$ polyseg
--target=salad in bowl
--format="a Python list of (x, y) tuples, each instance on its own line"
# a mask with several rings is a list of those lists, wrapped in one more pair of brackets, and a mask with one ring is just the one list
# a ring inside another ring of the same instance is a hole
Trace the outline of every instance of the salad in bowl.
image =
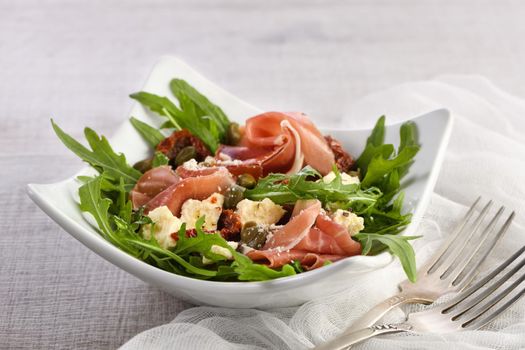
[(222, 109), (183, 79), (175, 78), (170, 81), (171, 97), (158, 95), (144, 91), (132, 94), (132, 98), (162, 118), (163, 122), (158, 127), (132, 117), (130, 123), (151, 148), (148, 157), (133, 164), (128, 163), (124, 154), (114, 151), (107, 139), (88, 128), (84, 129), (88, 148), (70, 136), (52, 120), (52, 125), (58, 137), (67, 147), (96, 170), (96, 175), (79, 175), (78, 204), (85, 217), (96, 226), (99, 234), (113, 245), (133, 257), (170, 273), (202, 280), (233, 282), (265, 281), (305, 273), (353, 256), (377, 254), (386, 250), (398, 257), (408, 278), (413, 281), (416, 275), (414, 253), (409, 241), (418, 237), (400, 235), (412, 219), (405, 207), (400, 182), (408, 173), (420, 148), (416, 123), (408, 121), (399, 127), (400, 142), (398, 147), (385, 142), (385, 117), (378, 119), (360, 154), (350, 154), (334, 136), (322, 134), (307, 115), (299, 112), (266, 112), (255, 115), (247, 115), (244, 123), (233, 123)]

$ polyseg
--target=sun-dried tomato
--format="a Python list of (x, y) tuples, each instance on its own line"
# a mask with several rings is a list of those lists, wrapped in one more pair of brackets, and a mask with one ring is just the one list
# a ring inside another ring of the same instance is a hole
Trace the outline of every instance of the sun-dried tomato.
[(227, 209), (222, 212), (222, 213), (219, 219), (218, 224), (218, 228), (222, 237), (228, 241), (240, 241), (240, 233), (242, 228), (242, 224), (239, 215), (235, 214), (233, 210)]
[(186, 147), (191, 146), (195, 148), (197, 161), (203, 161), (206, 157), (211, 155), (211, 153), (200, 139), (192, 134), (186, 129), (183, 129), (178, 131), (175, 131), (169, 136), (163, 140), (157, 145), (156, 150), (163, 153), (170, 159), (170, 163), (175, 160), (176, 157), (179, 152)]
[(343, 148), (340, 142), (328, 135), (329, 136), (325, 136), (325, 139), (334, 154), (335, 158), (335, 162), (340, 172), (346, 172), (350, 171), (354, 164), (354, 160), (351, 155), (346, 152)]

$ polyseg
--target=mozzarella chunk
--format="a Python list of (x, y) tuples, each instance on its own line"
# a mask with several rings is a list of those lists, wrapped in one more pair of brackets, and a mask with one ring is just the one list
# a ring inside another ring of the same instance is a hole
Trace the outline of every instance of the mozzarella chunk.
[(347, 228), (350, 235), (355, 235), (360, 231), (364, 229), (364, 219), (351, 212), (341, 209), (337, 209), (332, 215), (331, 217), (333, 221)]
[(191, 229), (195, 228), (195, 224), (198, 219), (203, 216), (205, 217), (205, 221), (203, 225), (204, 230), (217, 230), (217, 223), (222, 211), (222, 207), (224, 202), (224, 196), (218, 193), (215, 193), (206, 199), (201, 201), (192, 199), (185, 201), (181, 209), (181, 220), (186, 223), (186, 228)]
[[(171, 237), (171, 233), (178, 232), (182, 224), (181, 220), (173, 215), (167, 206), (161, 206), (149, 212), (147, 216), (153, 221), (153, 234), (161, 247), (166, 249), (176, 246), (176, 241)], [(150, 239), (151, 237), (152, 225), (148, 224), (149, 225), (144, 225), (142, 233), (145, 239)]]
[[(353, 184), (359, 184), (360, 182), (359, 178), (356, 176), (352, 176), (346, 173), (340, 173), (341, 175), (342, 184), (344, 185)], [(322, 178), (323, 182), (327, 184), (332, 182), (336, 177), (336, 174), (332, 171)]]
[(269, 225), (277, 223), (285, 213), (285, 211), (281, 206), (274, 203), (266, 197), (263, 201), (252, 201), (248, 199), (244, 199), (237, 204), (236, 214), (238, 214), (243, 225), (248, 222), (254, 222), (261, 225)]

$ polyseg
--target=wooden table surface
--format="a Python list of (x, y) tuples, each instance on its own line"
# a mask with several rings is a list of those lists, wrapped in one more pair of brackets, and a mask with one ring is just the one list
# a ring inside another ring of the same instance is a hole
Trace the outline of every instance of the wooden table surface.
[(64, 232), (29, 200), (24, 185), (30, 182), (52, 182), (70, 175), (81, 166), (80, 161), (60, 144), (52, 132), (49, 121), (52, 116), (67, 131), (78, 137), (86, 124), (108, 136), (122, 122), (133, 104), (127, 95), (141, 88), (152, 66), (161, 55), (178, 55), (212, 80), (251, 103), (264, 109), (305, 111), (323, 125), (329, 125), (344, 117), (354, 101), (368, 93), (409, 81), (430, 79), (439, 74), (460, 73), (484, 75), (508, 91), (525, 97), (523, 78), (525, 55), (525, 2), (515, 1), (278, 1), (106, 1), (0, 0), (0, 195), (1, 200), (0, 242), (0, 348), (73, 348), (82, 349), (115, 348), (140, 331), (168, 322), (189, 306), (121, 271), (91, 252)]

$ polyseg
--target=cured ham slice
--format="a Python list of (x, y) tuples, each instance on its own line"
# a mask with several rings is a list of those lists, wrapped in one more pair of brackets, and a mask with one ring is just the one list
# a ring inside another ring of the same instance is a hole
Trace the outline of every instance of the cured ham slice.
[(304, 238), (309, 234), (310, 229), (315, 222), (321, 208), (321, 202), (317, 200), (299, 200), (295, 206), (301, 209), (294, 208), (294, 212), (289, 222), (280, 229), (275, 232), (267, 241), (263, 249), (264, 250), (272, 249), (280, 251), (285, 251), (293, 248)]
[(185, 178), (170, 186), (150, 200), (146, 205), (146, 212), (161, 206), (167, 206), (174, 216), (179, 216), (182, 205), (188, 199), (204, 200), (214, 193), (224, 193), (226, 189), (235, 183), (233, 178), (229, 172), (224, 168), (218, 168), (218, 170), (208, 175)]
[(293, 261), (298, 260), (302, 266), (308, 270), (314, 269), (323, 266), (326, 261), (330, 261), (333, 262), (345, 258), (345, 255), (339, 255), (321, 254), (298, 250), (293, 250), (285, 252), (278, 252), (270, 250), (254, 250), (247, 253), (248, 257), (253, 260), (266, 265), (271, 268), (277, 268)]
[(203, 167), (193, 169), (182, 166), (177, 167), (176, 171), (177, 175), (183, 178), (193, 177), (213, 174), (221, 168), (225, 168), (234, 176), (238, 176), (244, 174), (249, 174), (253, 176), (257, 181), (262, 175), (263, 171), (262, 167), (259, 163), (255, 162), (242, 162), (238, 164), (228, 164), (224, 165), (219, 163), (217, 166)]
[(243, 137), (239, 146), (222, 146), (218, 151), (218, 156), (225, 154), (235, 159), (258, 161), (262, 164), (265, 175), (271, 172), (293, 173), (302, 167), (305, 163), (312, 166), (324, 175), (328, 174), (335, 161), (334, 155), (321, 133), (304, 114), (293, 112), (288, 113), (274, 112), (268, 112), (253, 117), (247, 120)]
[(312, 270), (323, 266), (327, 262), (334, 262), (341, 259), (345, 258), (345, 256), (320, 254), (312, 253), (308, 253), (300, 260), (301, 264), (304, 268), (308, 270)]
[(166, 189), (170, 186), (180, 181), (180, 177), (172, 170), (170, 166), (161, 166), (152, 169), (144, 173), (130, 193), (130, 199), (135, 210), (147, 203), (158, 194)]
[(319, 228), (315, 227), (310, 229), (308, 233), (294, 248), (295, 249), (326, 254), (347, 255), (344, 249), (340, 247), (337, 241), (333, 236), (322, 231)]
[(347, 229), (343, 226), (335, 222), (321, 211), (321, 203), (317, 200), (303, 200), (296, 203), (290, 221), (283, 227), (275, 232), (268, 240), (262, 250), (253, 250), (247, 253), (248, 257), (255, 261), (266, 264), (270, 267), (279, 267), (297, 259), (305, 269), (312, 269), (322, 266), (327, 261), (334, 261), (361, 253), (361, 245), (352, 239)]
[(316, 222), (316, 227), (334, 240), (339, 248), (343, 250), (347, 256), (357, 255), (361, 253), (361, 245), (357, 242), (352, 239), (347, 229), (343, 226), (335, 222), (326, 215), (318, 215)]

